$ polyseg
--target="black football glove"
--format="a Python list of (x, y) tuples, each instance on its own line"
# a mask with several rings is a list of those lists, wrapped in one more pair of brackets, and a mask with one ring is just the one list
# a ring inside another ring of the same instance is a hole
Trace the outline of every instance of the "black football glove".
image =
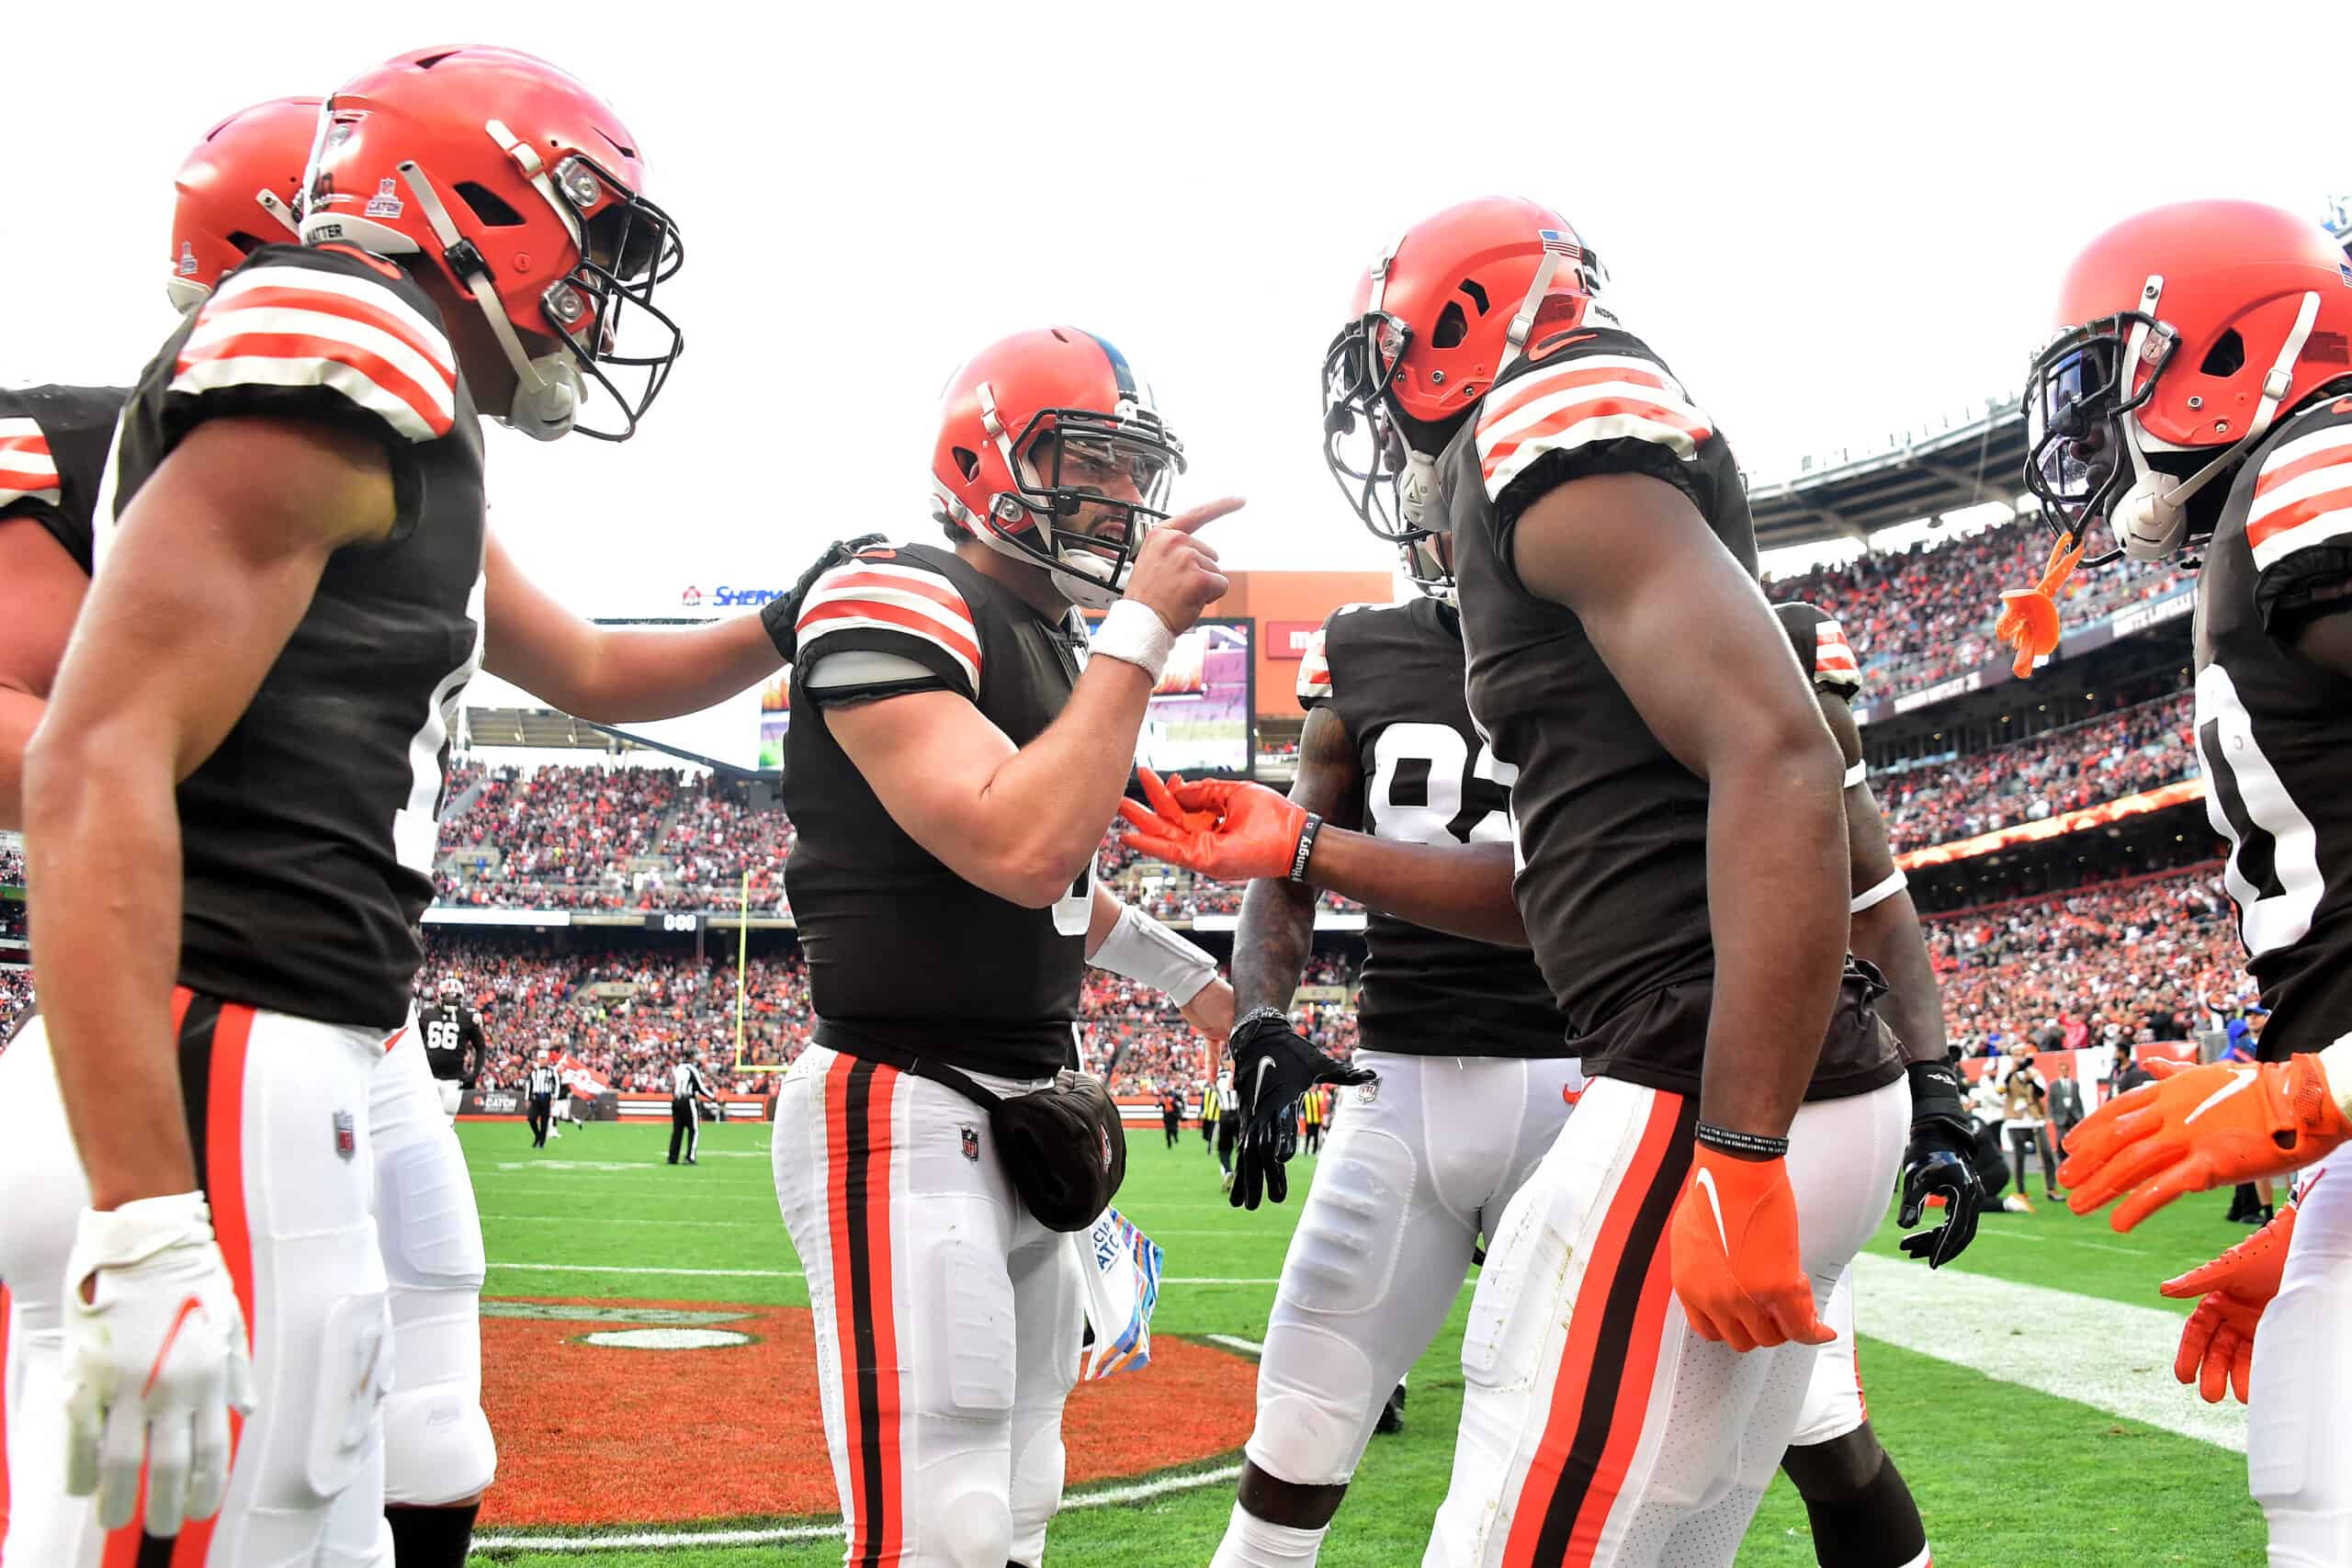
[(864, 550), (885, 542), (885, 535), (871, 534), (849, 540), (832, 542), (802, 574), (788, 592), (770, 601), (759, 611), (763, 626), (783, 660), (789, 664), (797, 656), (797, 626), (801, 604), (819, 576)]
[(1297, 1104), (1308, 1089), (1329, 1083), (1350, 1087), (1376, 1081), (1377, 1075), (1369, 1069), (1346, 1066), (1326, 1055), (1290, 1028), (1284, 1013), (1271, 1007), (1255, 1009), (1236, 1024), (1228, 1039), (1241, 1126), (1238, 1140), (1234, 1181), (1228, 1195), (1231, 1205), (1254, 1211), (1263, 1200), (1281, 1204), (1287, 1197), (1286, 1161), (1295, 1153)]
[(1898, 1225), (1906, 1230), (1919, 1224), (1927, 1199), (1933, 1193), (1943, 1196), (1946, 1217), (1943, 1224), (1901, 1240), (1899, 1248), (1907, 1256), (1927, 1260), (1932, 1269), (1952, 1260), (1966, 1249), (1974, 1236), (1985, 1192), (1974, 1168), (1974, 1129), (1962, 1100), (1959, 1073), (1945, 1062), (1912, 1063), (1907, 1069), (1915, 1106), (1909, 1144), (1905, 1155)]

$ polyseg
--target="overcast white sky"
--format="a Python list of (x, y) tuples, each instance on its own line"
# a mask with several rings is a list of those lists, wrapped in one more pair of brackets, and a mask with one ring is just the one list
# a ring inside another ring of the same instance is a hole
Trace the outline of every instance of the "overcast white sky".
[(1238, 491), (1251, 503), (1212, 536), (1238, 567), (1389, 566), (1331, 487), (1317, 450), (1319, 357), (1372, 252), (1414, 218), (1471, 194), (1521, 193), (1559, 206), (1608, 261), (1618, 312), (1668, 359), (1760, 481), (1790, 474), (1804, 454), (1857, 445), (2016, 387), (2064, 259), (2107, 221), (2157, 200), (2230, 193), (2321, 215), (2324, 196), (2352, 187), (2352, 6), (2342, 0), (2213, 8), (2154, 4), (1674, 6), (1023, 6), (753, 7), (595, 3), (359, 6), (243, 0), (163, 32), (109, 6), (13, 7), (6, 115), (15, 136), (0, 168), (0, 380), (128, 381), (172, 326), (163, 292), (169, 177), (184, 150), (221, 114), (264, 96), (321, 92), (382, 56), (430, 43), (481, 39), (544, 52), (615, 102), (651, 160), (652, 196), (682, 221), (690, 265), (666, 293), (690, 348), (640, 436), (621, 448), (490, 433), (493, 521), (528, 569), (586, 613), (672, 603), (684, 583), (783, 584), (825, 538), (871, 529), (922, 536), (934, 394), (965, 354), (1007, 331), (1065, 321), (1110, 336), (1146, 371), (1194, 460), (1178, 500)]

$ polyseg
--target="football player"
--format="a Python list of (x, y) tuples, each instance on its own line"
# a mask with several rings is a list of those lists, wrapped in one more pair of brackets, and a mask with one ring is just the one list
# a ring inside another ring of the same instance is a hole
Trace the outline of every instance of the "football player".
[[(1459, 1295), (1482, 1235), (1498, 1232), (1505, 1206), (1555, 1138), (1583, 1082), (1546, 984), (1529, 953), (1420, 928), (1374, 909), (1358, 1001), (1357, 1073), (1373, 1073), (1319, 1163), (1285, 1261), (1258, 1371), (1258, 1411), (1234, 1509), (1213, 1568), (1311, 1564), (1393, 1392), (1429, 1345)], [(1398, 605), (1343, 605), (1316, 633), (1300, 663), (1296, 694), (1306, 714), (1290, 801), (1331, 824), (1411, 844), (1508, 844), (1510, 768), (1497, 765), (1472, 726), (1464, 697), (1460, 617), (1438, 552), (1407, 551), (1407, 563), (1426, 592)], [(1291, 1029), (1287, 1012), (1310, 950), (1317, 890), (1283, 877), (1250, 883), (1234, 943), (1237, 1022), (1228, 1047), (1243, 1080), (1268, 1103), (1317, 1105), (1337, 1068)], [(1246, 1149), (1233, 1201), (1255, 1208), (1262, 1190), (1280, 1201), (1287, 1186), (1281, 1163)]]
[[(2072, 1131), (2059, 1175), (2074, 1211), (2087, 1213), (2128, 1192), (2112, 1221), (2122, 1231), (2182, 1194), (2286, 1174), (2323, 1158), (2352, 1133), (2352, 796), (2344, 781), (2352, 745), (2352, 287), (2343, 251), (2319, 226), (2255, 202), (2201, 201), (2154, 209), (2111, 227), (2078, 254), (2059, 288), (2058, 333), (2035, 358), (2025, 399), (2032, 443), (2025, 476), (2059, 538), (2052, 573), (2080, 555), (2093, 528), (2104, 528), (2132, 558), (2156, 561), (2191, 546), (2201, 555), (2194, 631), (2196, 736), (2212, 826), (2230, 844), (2224, 877), (2268, 1021), (2254, 1065), (2157, 1066), (2158, 1080), (2114, 1098)], [(2280, 1271), (2216, 1267), (2189, 1281), (2232, 1298), (2238, 1337), (2254, 1341), (2239, 1390), (2249, 1401), (2248, 1472), (2268, 1523), (2270, 1562), (2301, 1566), (2352, 1561), (2352, 1480), (2330, 1438), (2352, 1433), (2352, 1186), (2319, 1179), (2271, 1226), (2290, 1234)], [(2025, 659), (2055, 642), (2055, 614), (2045, 595), (2025, 595), (2002, 625)], [(2188, 1333), (2213, 1327), (2201, 1307)], [(2233, 1255), (2275, 1253), (2277, 1240)]]
[[(1231, 1024), (1232, 995), (1204, 954), (1096, 885), (1094, 857), (1127, 779), (1148, 700), (1176, 638), (1227, 585), (1195, 530), (1239, 503), (1226, 500), (1169, 520), (1164, 503), (1182, 453), (1125, 357), (1094, 333), (1060, 327), (1013, 335), (975, 355), (946, 386), (931, 471), (946, 543), (871, 547), (818, 578), (800, 607), (784, 800), (798, 832), (786, 885), (808, 959), (817, 1039), (785, 1076), (775, 1109), (773, 1170), (786, 1224), (808, 1276), (824, 1414), (852, 1561), (978, 1568), (1038, 1564), (1065, 1474), (1060, 1412), (1079, 1372), (1083, 1279), (1070, 1237), (1048, 1229), (1021, 1202), (981, 1109), (910, 1065), (946, 1066), (999, 1096), (1047, 1089), (1075, 1060), (1074, 1025), (1086, 963), (1159, 986), (1215, 1043)], [(1080, 608), (1106, 612), (1090, 649)]]
[(438, 986), (435, 1006), (418, 1013), (418, 1029), (430, 1074), (435, 1082), (443, 1113), (454, 1122), (465, 1093), (474, 1086), (487, 1055), (487, 1039), (478, 1012), (465, 1002), (462, 984), (455, 975), (445, 976)]
[(1498, 197), (1465, 203), (1415, 226), (1374, 264), (1327, 358), (1326, 453), (1374, 530), (1402, 541), (1449, 532), (1467, 656), (1469, 709), (1497, 763), (1512, 765), (1512, 845), (1421, 848), (1336, 830), (1272, 793), (1204, 784), (1172, 804), (1225, 819), (1163, 830), (1177, 844), (1221, 840), (1250, 875), (1277, 869), (1336, 887), (1370, 867), (1407, 870), (1363, 901), (1420, 923), (1510, 941), (1508, 908), (1441, 869), (1451, 855), (1480, 854), (1499, 870), (1516, 852), (1518, 908), (1591, 1085), (1492, 1238), (1464, 1338), (1465, 1402), (1454, 1479), (1425, 1561), (1442, 1565), (1530, 1561), (1727, 1562), (1796, 1423), (1834, 1281), (1873, 1227), (1901, 1156), (1909, 1105), (1902, 1054), (1875, 1014), (1878, 976), (1845, 961), (1850, 893), (1838, 754), (1761, 592), (1743, 485), (1726, 443), (1659, 358), (1598, 303), (1599, 265), (1556, 212)]
[[(218, 1562), (283, 1552), (379, 1551), (376, 1467), (388, 1471), (403, 1562), (458, 1562), (495, 1455), (478, 1407), (480, 1239), (468, 1184), (406, 1016), (449, 721), (481, 650), (485, 568), (499, 610), (487, 657), (616, 705), (685, 711), (754, 680), (779, 659), (763, 626), (618, 648), (556, 609), (483, 542), (474, 392), (537, 436), (563, 434), (592, 380), (616, 403), (624, 435), (665, 378), (676, 343), (649, 297), (678, 254), (670, 221), (638, 194), (642, 166), (607, 107), (540, 61), (470, 48), (403, 56), (339, 95), (307, 202), (311, 248), (291, 247), (285, 164), (247, 159), (238, 117), (184, 171), (182, 209), (227, 217), (175, 237), (175, 299), (195, 307), (123, 405), (110, 456), (95, 424), (9, 409), (10, 474), (0, 549), (73, 597), (98, 558), (90, 620), (62, 669), (7, 639), (13, 712), (49, 700), (49, 717), (21, 767), (28, 850), (82, 889), (140, 888), (141, 909), (179, 908), (177, 980), (150, 917), (102, 975), (85, 970), (127, 913), (67, 892), (41, 913), (52, 1007), (8, 1059), (27, 1078), (1, 1097), (24, 1130), (4, 1158), (52, 1156), (74, 1176), (44, 1224), (19, 1212), (0, 1243), (11, 1278), (97, 1278), (106, 1348), (92, 1314), (66, 1304), (49, 1367), (34, 1366), (13, 1427), (45, 1419), (74, 1386), (74, 1492), (101, 1491), (97, 1513), (18, 1490), (13, 1528), (29, 1557), (70, 1563), (131, 1523), (141, 1444), (153, 1422), (144, 1525), (159, 1537), (229, 1501), (220, 1527), (192, 1532)], [(379, 1444), (373, 1379), (329, 1379), (313, 1411), (322, 1355), (365, 1367), (389, 1307), (403, 1368)], [(136, 1396), (108, 1380), (125, 1357), (146, 1370), (178, 1300), (197, 1302), (204, 1332), (172, 1337), (173, 1361)], [(242, 1430), (225, 1421), (246, 1335), (251, 1325), (260, 1410)], [(667, 344), (622, 355), (622, 308), (654, 318)], [(282, 1119), (315, 1112), (334, 1128), (327, 1161)], [(483, 135), (488, 121), (527, 127), (522, 141)], [(88, 1042), (102, 1037), (110, 1081), (99, 1083)], [(112, 1405), (102, 1455), (90, 1423)], [(60, 1089), (80, 1145), (65, 1143)]]

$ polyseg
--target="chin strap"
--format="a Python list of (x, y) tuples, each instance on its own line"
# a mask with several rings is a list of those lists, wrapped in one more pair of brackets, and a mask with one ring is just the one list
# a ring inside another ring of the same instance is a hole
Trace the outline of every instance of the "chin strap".
[(577, 412), (580, 390), (577, 374), (560, 354), (534, 358), (526, 350), (497, 294), (488, 265), (458, 229), (432, 185), (415, 161), (405, 161), (396, 166), (443, 249), (443, 255), (452, 273), (461, 276), (515, 373), (518, 383), (504, 423), (541, 441), (554, 441), (570, 431)]

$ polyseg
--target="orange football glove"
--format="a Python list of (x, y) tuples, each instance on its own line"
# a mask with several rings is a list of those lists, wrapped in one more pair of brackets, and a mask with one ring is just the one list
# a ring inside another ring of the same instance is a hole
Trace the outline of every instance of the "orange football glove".
[(1817, 1317), (1811, 1285), (1800, 1259), (1796, 1205), (1783, 1158), (1747, 1160), (1702, 1145), (1695, 1148), (1691, 1174), (1672, 1214), (1669, 1235), (1671, 1281), (1693, 1330), (1707, 1340), (1729, 1343), (1738, 1352), (1790, 1343), (1826, 1344), (1836, 1337)]
[(2204, 1402), (2218, 1404), (2231, 1390), (2241, 1404), (2247, 1402), (2252, 1348), (2258, 1318), (2278, 1290), (2297, 1213), (2291, 1205), (2250, 1237), (2229, 1249), (2214, 1260), (2162, 1283), (2161, 1294), (2173, 1299), (2203, 1298), (2186, 1323), (2175, 1365), (2176, 1377), (2182, 1384), (2196, 1384)]
[(1996, 625), (1996, 639), (2018, 649), (2012, 673), (2020, 680), (2030, 677), (2036, 658), (2053, 653), (2061, 638), (2061, 617), (2054, 598), (2083, 557), (2085, 547), (2078, 536), (2070, 550), (2064, 538), (2054, 544), (2042, 577), (2032, 589), (2005, 590), (2000, 596), (2004, 606)]
[(1118, 812), (1136, 830), (1124, 834), (1122, 841), (1132, 849), (1216, 879), (1236, 881), (1265, 877), (1288, 879), (1309, 814), (1276, 792), (1260, 784), (1238, 781), (1164, 782), (1150, 769), (1137, 770), (1150, 808), (1123, 797)]
[(2077, 1214), (2086, 1214), (2136, 1187), (2110, 1220), (2116, 1232), (2129, 1231), (2147, 1215), (2183, 1195), (2285, 1174), (2320, 1160), (2352, 1134), (2352, 1126), (2330, 1089), (2327, 1071), (2315, 1054), (2301, 1054), (2283, 1063), (2251, 1065), (2151, 1063), (2159, 1081), (2140, 1087), (2103, 1105), (2068, 1134), (2057, 1179), (2069, 1190), (2068, 1205)]

